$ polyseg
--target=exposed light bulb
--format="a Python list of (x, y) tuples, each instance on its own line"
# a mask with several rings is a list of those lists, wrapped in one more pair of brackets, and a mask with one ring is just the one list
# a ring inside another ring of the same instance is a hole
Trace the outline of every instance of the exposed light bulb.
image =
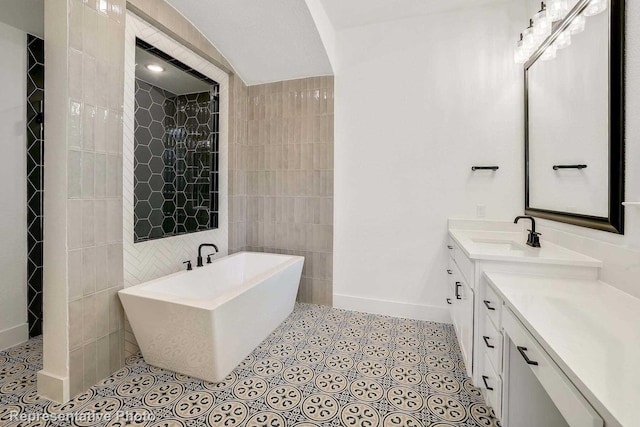
[(546, 39), (551, 33), (552, 29), (552, 21), (549, 19), (545, 4), (546, 3), (542, 2), (540, 11), (535, 15), (533, 19), (534, 25), (534, 34), (538, 37), (542, 39)]
[(559, 34), (554, 43), (555, 47), (558, 49), (563, 49), (571, 45), (571, 36), (570, 32), (566, 30)]
[(587, 16), (593, 16), (598, 14), (606, 10), (607, 8), (607, 1), (609, 0), (591, 0), (591, 1), (587, 7), (584, 11), (584, 15)]
[(556, 58), (557, 52), (557, 48), (554, 43), (548, 46), (547, 47), (544, 51), (540, 57), (541, 60), (546, 61)]
[(153, 72), (159, 73), (164, 71), (164, 68), (156, 64), (149, 64), (145, 66), (147, 69)]
[(577, 15), (572, 21), (568, 29), (571, 35), (575, 35), (580, 33), (584, 31), (585, 27), (586, 20), (584, 16), (582, 15)]
[(547, 12), (549, 19), (553, 22), (558, 21), (564, 18), (568, 12), (569, 9), (567, 0), (550, 0), (550, 1), (547, 7)]

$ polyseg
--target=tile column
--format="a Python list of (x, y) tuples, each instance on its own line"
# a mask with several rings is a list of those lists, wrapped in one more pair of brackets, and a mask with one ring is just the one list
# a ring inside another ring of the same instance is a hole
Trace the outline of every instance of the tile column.
[(38, 390), (40, 395), (63, 403), (123, 366), (123, 318), (116, 292), (123, 287), (122, 245), (122, 125), (125, 0), (46, 0), (45, 5), (45, 61), (49, 62), (45, 82), (45, 120), (46, 136), (44, 188), (44, 368), (38, 375)]

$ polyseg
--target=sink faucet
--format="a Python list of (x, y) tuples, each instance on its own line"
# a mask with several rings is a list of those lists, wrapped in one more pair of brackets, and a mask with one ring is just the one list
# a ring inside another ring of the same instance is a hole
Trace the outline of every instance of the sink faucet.
[(517, 224), (520, 219), (527, 219), (531, 220), (532, 228), (528, 230), (529, 232), (528, 238), (526, 244), (532, 247), (536, 247), (537, 248), (541, 247), (539, 236), (542, 234), (535, 231), (535, 219), (530, 216), (517, 216), (513, 222)]
[[(200, 244), (198, 248), (197, 267), (201, 267), (203, 266), (202, 249), (204, 247), (211, 247), (215, 249), (215, 253), (219, 252), (218, 248), (215, 244), (209, 243), (202, 243), (204, 244)], [(208, 262), (206, 263), (211, 263), (210, 254), (208, 257)]]

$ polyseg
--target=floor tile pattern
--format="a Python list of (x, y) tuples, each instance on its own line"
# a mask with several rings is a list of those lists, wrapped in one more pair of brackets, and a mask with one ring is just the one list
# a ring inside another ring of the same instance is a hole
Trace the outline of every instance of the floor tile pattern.
[[(37, 425), (190, 427), (201, 426), (298, 426), (360, 426), (364, 427), (419, 426), (500, 426), (499, 422), (466, 375), (452, 325), (359, 313), (299, 303), (294, 312), (221, 383), (210, 383), (147, 365), (140, 355), (129, 358), (124, 368), (64, 405), (56, 404), (40, 398), (36, 394), (35, 375), (41, 364), (41, 340), (37, 338), (0, 354), (0, 425), (18, 426)], [(77, 416), (61, 421), (61, 416), (48, 424), (21, 424), (10, 420), (10, 411), (56, 414), (76, 412)], [(114, 414), (125, 410), (130, 418), (108, 417), (99, 422), (86, 414)]]

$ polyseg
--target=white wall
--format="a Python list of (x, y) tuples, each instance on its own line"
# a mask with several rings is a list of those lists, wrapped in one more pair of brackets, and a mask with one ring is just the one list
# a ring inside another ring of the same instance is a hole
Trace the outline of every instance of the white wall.
[(0, 197), (0, 269), (2, 276), (0, 283), (0, 350), (22, 342), (28, 338), (27, 311), (26, 186), (26, 91), (27, 55), (26, 51), (27, 37), (26, 33), (4, 24), (0, 23), (0, 49), (3, 59), (0, 69), (1, 94), (0, 101), (0, 150), (3, 162), (0, 172)]
[[(453, 216), (475, 217), (478, 205), (485, 207), (487, 218), (512, 218), (523, 211), (522, 72), (513, 62), (513, 47), (523, 23), (524, 7), (516, 2), (500, 2), (450, 12), (340, 30), (336, 35), (334, 304), (340, 307), (434, 320), (448, 320), (445, 304), (447, 218)], [(499, 172), (470, 172), (471, 165), (500, 165)]]

